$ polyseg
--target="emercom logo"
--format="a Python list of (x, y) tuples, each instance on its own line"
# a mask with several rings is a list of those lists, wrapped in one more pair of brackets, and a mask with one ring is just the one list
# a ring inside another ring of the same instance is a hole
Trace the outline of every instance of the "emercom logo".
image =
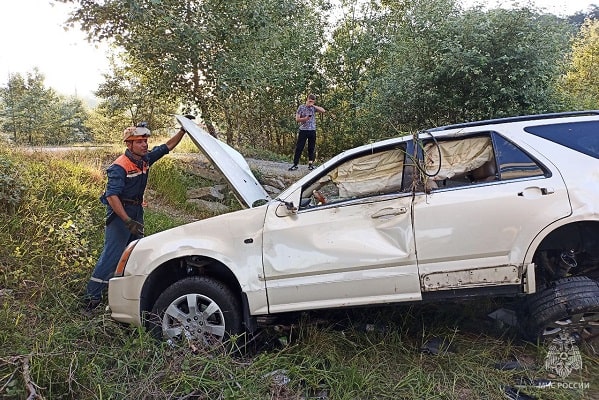
[(582, 369), (582, 358), (579, 349), (575, 344), (575, 339), (568, 333), (560, 332), (560, 334), (554, 338), (549, 346), (549, 350), (545, 360), (545, 368), (549, 371), (553, 371), (562, 378), (565, 378), (571, 374), (573, 370), (578, 370)]

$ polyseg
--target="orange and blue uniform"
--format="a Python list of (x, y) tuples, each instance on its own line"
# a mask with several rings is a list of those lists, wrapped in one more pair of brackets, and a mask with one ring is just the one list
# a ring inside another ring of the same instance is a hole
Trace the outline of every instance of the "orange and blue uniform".
[(88, 283), (85, 298), (92, 300), (100, 299), (103, 291), (107, 286), (108, 281), (113, 274), (124, 250), (129, 243), (138, 238), (131, 233), (122, 220), (118, 218), (106, 200), (110, 196), (118, 196), (122, 203), (128, 216), (133, 219), (143, 224), (143, 198), (148, 178), (149, 167), (169, 152), (168, 146), (163, 144), (154, 148), (139, 161), (135, 160), (131, 152), (127, 150), (110, 165), (107, 170), (107, 182), (106, 189), (100, 199), (106, 206), (106, 221), (104, 247)]

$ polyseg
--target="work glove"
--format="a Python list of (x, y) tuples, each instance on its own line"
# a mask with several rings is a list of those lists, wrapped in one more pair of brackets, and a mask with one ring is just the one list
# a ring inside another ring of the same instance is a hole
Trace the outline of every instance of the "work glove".
[(127, 218), (124, 222), (129, 231), (134, 235), (139, 236), (143, 236), (144, 234), (144, 225), (135, 220), (131, 218)]

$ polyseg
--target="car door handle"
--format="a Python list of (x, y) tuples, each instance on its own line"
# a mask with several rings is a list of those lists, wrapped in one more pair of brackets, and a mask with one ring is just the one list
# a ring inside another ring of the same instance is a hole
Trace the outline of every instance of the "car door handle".
[(407, 208), (405, 207), (400, 207), (398, 208), (385, 208), (378, 211), (374, 213), (374, 214), (370, 217), (374, 219), (384, 217), (394, 216), (403, 214), (407, 213)]
[(535, 197), (537, 197), (533, 195), (531, 196), (531, 192), (534, 190), (537, 194), (539, 190), (542, 196), (543, 195), (549, 195), (554, 193), (556, 191), (552, 188), (541, 188), (536, 187), (532, 188), (526, 188), (525, 191), (520, 192), (519, 191), (517, 195), (523, 197), (527, 196)]
[(547, 195), (552, 194), (556, 191), (552, 188), (541, 188), (541, 192), (543, 195)]

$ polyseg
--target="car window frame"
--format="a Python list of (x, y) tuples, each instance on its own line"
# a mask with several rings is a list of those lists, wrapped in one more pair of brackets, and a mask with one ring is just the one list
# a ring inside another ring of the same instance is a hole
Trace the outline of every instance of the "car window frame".
[[(408, 141), (402, 141), (374, 149), (368, 150), (345, 157), (339, 160), (302, 185), (300, 192), (300, 203), (297, 213), (310, 212), (314, 211), (340, 207), (345, 207), (357, 205), (375, 203), (377, 202), (391, 200), (412, 195), (412, 192), (404, 192), (405, 160), (413, 156), (409, 153), (412, 140)], [(405, 156), (401, 174), (402, 178), (401, 188), (395, 192), (368, 195), (361, 197), (342, 199), (331, 203), (327, 203), (319, 205), (302, 205), (302, 200), (308, 197), (302, 197), (304, 193), (313, 185), (332, 171), (341, 165), (365, 156), (371, 154), (381, 153), (387, 151), (396, 150), (402, 146)]]
[[(473, 137), (487, 136), (490, 138), (496, 170), (497, 179), (489, 181), (476, 181), (464, 185), (448, 187), (427, 188), (421, 187), (416, 189), (414, 193), (425, 193), (429, 194), (492, 185), (504, 184), (510, 182), (543, 178), (548, 178), (552, 176), (551, 170), (542, 162), (536, 157), (516, 143), (495, 130), (483, 130), (481, 131), (469, 132), (459, 136), (434, 137), (420, 139), (417, 154), (420, 165), (424, 165), (424, 146), (433, 141), (439, 141), (466, 140)], [(542, 175), (529, 176), (512, 178), (502, 178), (501, 173), (501, 164), (498, 158), (497, 142), (498, 138), (509, 143), (529, 158), (543, 171)]]

